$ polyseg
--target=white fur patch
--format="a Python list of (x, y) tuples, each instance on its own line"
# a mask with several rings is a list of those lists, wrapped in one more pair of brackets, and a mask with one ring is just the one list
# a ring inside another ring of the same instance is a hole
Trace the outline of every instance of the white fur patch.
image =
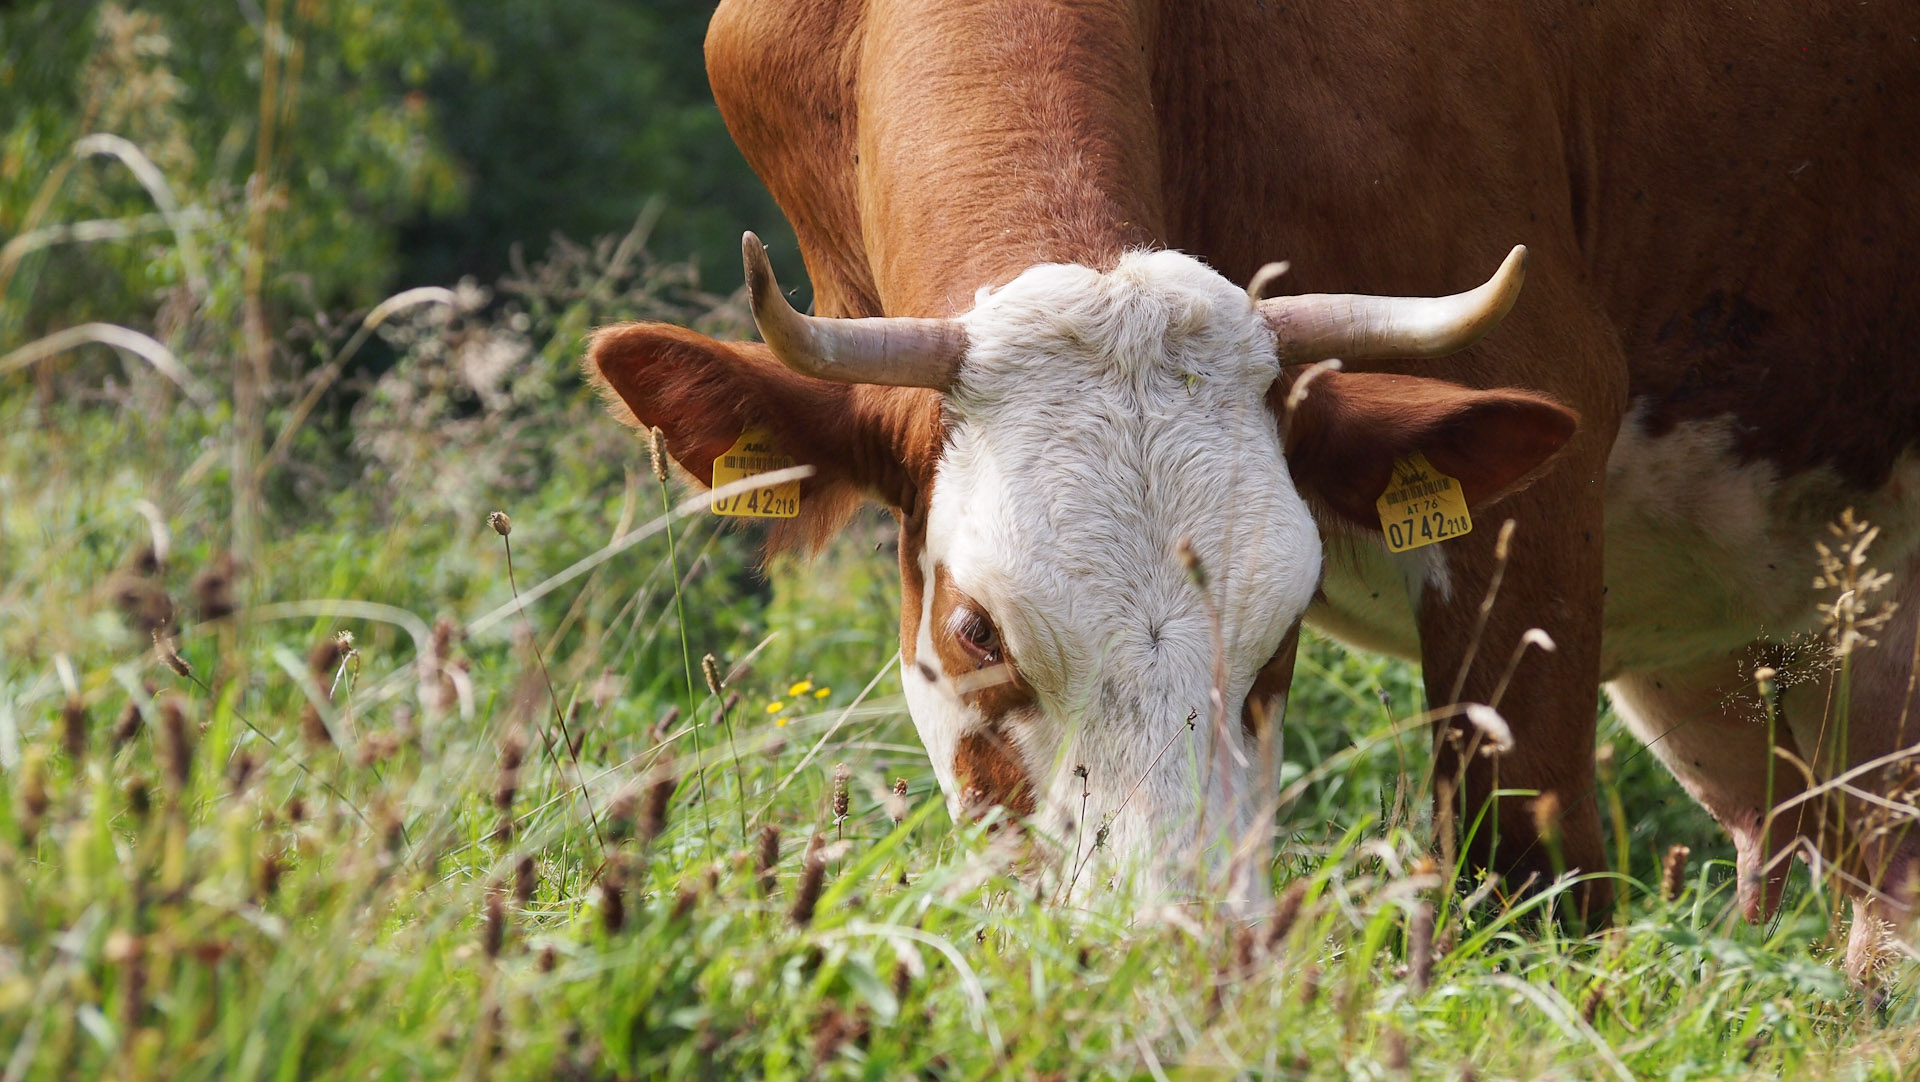
[[(1313, 521), (1287, 473), (1278, 426), (1264, 398), (1279, 369), (1270, 336), (1242, 290), (1189, 256), (1164, 251), (1129, 254), (1107, 275), (1072, 265), (1036, 266), (997, 291), (983, 291), (966, 321), (972, 348), (947, 401), (948, 440), (934, 485), (923, 566), (929, 599), (936, 565), (991, 615), (1039, 706), (1030, 716), (1003, 720), (1036, 786), (1040, 820), (1059, 836), (1089, 850), (1103, 822), (1110, 854), (1140, 858), (1141, 885), (1153, 892), (1189, 886), (1224, 867), (1229, 849), (1259, 827), (1255, 809), (1273, 794), (1254, 791), (1238, 713), (1251, 682), (1308, 603), (1320, 576), (1320, 543)], [(905, 675), (910, 707), (951, 804), (956, 798), (951, 755), (962, 734), (980, 721), (943, 678), (935, 687), (910, 668)], [(1219, 741), (1214, 740), (1215, 618), (1226, 663)], [(1175, 557), (1180, 539), (1189, 538), (1208, 579), (1203, 593)], [(934, 663), (930, 611), (921, 620), (919, 657)], [(1092, 795), (1084, 810), (1076, 766), (1086, 766)]]
[(1832, 540), (1825, 528), (1847, 507), (1883, 530), (1872, 551), (1881, 566), (1899, 566), (1920, 542), (1920, 459), (1904, 456), (1887, 484), (1871, 494), (1849, 490), (1834, 472), (1820, 468), (1782, 478), (1769, 462), (1739, 462), (1733, 451), (1732, 417), (1682, 423), (1658, 438), (1646, 435), (1642, 408), (1636, 407), (1624, 422), (1608, 461), (1606, 505), (1607, 588), (1602, 678), (1637, 670), (1670, 668), (1695, 659), (1723, 657), (1760, 638), (1782, 641), (1816, 628), (1814, 542)]

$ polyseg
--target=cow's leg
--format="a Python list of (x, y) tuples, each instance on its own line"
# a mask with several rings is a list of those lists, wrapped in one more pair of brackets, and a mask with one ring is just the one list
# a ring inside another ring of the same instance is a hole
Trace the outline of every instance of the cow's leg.
[[(1430, 703), (1495, 703), (1511, 727), (1515, 744), (1503, 754), (1490, 758), (1461, 717), (1442, 723), (1437, 736), (1435, 764), (1436, 826), (1445, 847), (1456, 830), (1466, 831), (1469, 863), (1498, 870), (1513, 884), (1545, 885), (1560, 871), (1604, 872), (1607, 863), (1592, 779), (1602, 597), (1601, 509), (1598, 486), (1589, 482), (1600, 466), (1581, 455), (1543, 483), (1477, 517), (1473, 535), (1446, 546), (1443, 573), (1430, 576), (1419, 610), (1422, 651)], [(1611, 906), (1612, 889), (1606, 880), (1589, 880), (1577, 888), (1577, 908), (1595, 916)], [(1510, 664), (1529, 629), (1545, 630), (1555, 649), (1528, 648), (1515, 667)], [(1494, 549), (1502, 521), (1510, 517), (1517, 522), (1503, 569)], [(1501, 581), (1494, 604), (1482, 617), (1481, 604), (1497, 572)], [(1524, 791), (1489, 804), (1495, 791)], [(1537, 819), (1535, 811), (1558, 808)], [(1556, 836), (1543, 840), (1542, 826)]]
[(1783, 696), (1783, 712), (1833, 804), (1832, 812), (1846, 827), (1844, 833), (1831, 830), (1821, 846), (1824, 857), (1854, 880), (1855, 916), (1848, 956), (1849, 970), (1864, 977), (1880, 951), (1880, 938), (1890, 926), (1911, 936), (1920, 888), (1920, 739), (1920, 684), (1915, 664), (1920, 649), (1920, 553), (1896, 571), (1893, 581), (1869, 600), (1870, 609), (1882, 597), (1898, 603), (1891, 620), (1872, 634), (1879, 644), (1856, 648), (1847, 659), (1843, 673), (1837, 666), (1822, 679), (1790, 688)]
[[(1438, 545), (1438, 565), (1421, 592), (1417, 615), (1428, 701), (1438, 707), (1459, 703), (1495, 704), (1513, 730), (1514, 747), (1495, 758), (1478, 754), (1462, 717), (1442, 722), (1435, 755), (1436, 827), (1470, 830), (1485, 811), (1481, 827), (1467, 836), (1467, 858), (1501, 873), (1512, 884), (1545, 884), (1561, 871), (1606, 872), (1607, 862), (1594, 781), (1594, 750), (1604, 596), (1604, 483), (1606, 463), (1626, 407), (1626, 365), (1613, 330), (1584, 288), (1569, 233), (1530, 239), (1529, 300), (1508, 316), (1498, 337), (1455, 371), (1467, 383), (1519, 382), (1579, 409), (1581, 427), (1547, 475), (1517, 494), (1477, 512), (1471, 535)], [(1601, 875), (1575, 887), (1575, 910), (1592, 919), (1612, 908), (1613, 884)], [(1530, 630), (1538, 628), (1552, 638), (1553, 650), (1529, 648), (1516, 667), (1510, 663)], [(1503, 560), (1497, 541), (1508, 518), (1516, 524)], [(1492, 802), (1495, 790), (1526, 792)], [(1490, 608), (1482, 606), (1497, 579), (1499, 589)]]
[[(1771, 915), (1779, 903), (1796, 838), (1817, 836), (1819, 807), (1803, 798), (1808, 777), (1794, 763), (1803, 760), (1789, 724), (1775, 711), (1771, 720), (1750, 671), (1761, 651), (1750, 651), (1660, 671), (1625, 675), (1608, 685), (1615, 706), (1628, 725), (1692, 795), (1723, 825), (1735, 843), (1738, 901), (1747, 920), (1755, 923)], [(1769, 819), (1770, 810), (1786, 805)]]

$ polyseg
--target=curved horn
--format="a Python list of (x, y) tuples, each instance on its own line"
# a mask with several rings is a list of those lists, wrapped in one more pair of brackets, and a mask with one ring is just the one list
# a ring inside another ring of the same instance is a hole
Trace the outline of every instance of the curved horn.
[(1282, 365), (1304, 364), (1335, 356), (1349, 360), (1437, 357), (1463, 349), (1490, 331), (1511, 309), (1523, 284), (1527, 252), (1524, 246), (1515, 246), (1491, 279), (1472, 291), (1436, 298), (1327, 294), (1309, 294), (1260, 300), (1258, 310), (1274, 334)]
[(787, 301), (776, 280), (765, 247), (753, 232), (743, 234), (743, 257), (753, 316), (763, 338), (781, 362), (798, 373), (827, 381), (945, 389), (951, 385), (967, 349), (967, 335), (959, 321), (921, 318), (820, 318), (800, 314)]

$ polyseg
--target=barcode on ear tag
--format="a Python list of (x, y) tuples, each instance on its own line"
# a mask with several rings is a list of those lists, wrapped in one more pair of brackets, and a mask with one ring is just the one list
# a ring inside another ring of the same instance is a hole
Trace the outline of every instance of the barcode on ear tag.
[[(779, 452), (769, 431), (760, 427), (747, 428), (735, 443), (712, 463), (712, 485), (715, 489), (762, 474), (790, 468), (796, 464), (791, 457)], [(766, 487), (751, 489), (710, 501), (713, 514), (730, 517), (792, 518), (797, 516), (800, 506), (801, 481), (794, 480)]]
[(1390, 552), (1399, 553), (1471, 533), (1472, 522), (1459, 480), (1436, 470), (1421, 453), (1416, 452), (1394, 461), (1390, 483), (1376, 502), (1383, 534)]

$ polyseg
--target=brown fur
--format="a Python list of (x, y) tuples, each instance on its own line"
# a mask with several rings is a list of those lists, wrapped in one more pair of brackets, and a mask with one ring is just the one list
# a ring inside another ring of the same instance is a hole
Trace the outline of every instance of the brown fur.
[[(1591, 768), (1602, 596), (1601, 491), (1607, 452), (1631, 401), (1643, 404), (1655, 433), (1687, 419), (1731, 414), (1739, 423), (1738, 453), (1790, 473), (1825, 464), (1852, 484), (1873, 484), (1920, 435), (1920, 319), (1906, 262), (1920, 244), (1920, 122), (1919, 5), (1882, 0), (1762, 0), (1730, 6), (1533, 0), (1493, 6), (1398, 0), (1349, 5), (1130, 0), (723, 0), (706, 43), (710, 80), (731, 132), (797, 228), (820, 315), (946, 315), (969, 308), (974, 292), (1047, 260), (1105, 266), (1127, 246), (1166, 245), (1197, 254), (1237, 281), (1275, 257), (1293, 261), (1293, 290), (1440, 295), (1470, 285), (1513, 242), (1531, 248), (1529, 281), (1519, 305), (1481, 345), (1443, 363), (1370, 365), (1375, 372), (1429, 372), (1468, 388), (1525, 388), (1474, 409), (1517, 422), (1496, 454), (1448, 457), (1448, 423), (1423, 429), (1393, 386), (1349, 373), (1309, 400), (1289, 436), (1302, 486), (1345, 517), (1364, 522), (1386, 456), (1359, 433), (1369, 415), (1439, 437), (1436, 464), (1488, 493), (1529, 482), (1500, 506), (1518, 525), (1499, 603), (1476, 634), (1478, 603), (1495, 571), (1492, 528), (1449, 543), (1450, 602), (1429, 591), (1417, 614), (1430, 699), (1486, 700), (1521, 634), (1541, 626), (1560, 647), (1520, 668), (1504, 702), (1519, 743), (1498, 765), (1440, 748), (1441, 794), (1476, 808), (1496, 786), (1554, 794), (1566, 867), (1605, 867)], [(930, 394), (806, 386), (749, 346), (697, 347), (658, 330), (623, 329), (595, 340), (595, 363), (645, 422), (666, 424), (692, 410), (727, 423), (671, 429), (676, 456), (693, 467), (739, 420), (770, 422), (795, 456), (827, 466), (844, 453), (855, 465), (812, 482), (835, 493), (803, 532), (818, 539), (860, 492), (886, 500), (902, 513), (903, 647), (913, 656), (925, 487), (941, 436)], [(1551, 869), (1520, 797), (1500, 808), (1501, 839), (1474, 838), (1472, 855), (1517, 875)], [(1539, 474), (1540, 448), (1567, 429), (1545, 403), (1568, 406), (1582, 421), (1551, 469)], [(1589, 904), (1605, 904), (1607, 885), (1585, 885)], [(1456, 392), (1411, 384), (1438, 402)]]

